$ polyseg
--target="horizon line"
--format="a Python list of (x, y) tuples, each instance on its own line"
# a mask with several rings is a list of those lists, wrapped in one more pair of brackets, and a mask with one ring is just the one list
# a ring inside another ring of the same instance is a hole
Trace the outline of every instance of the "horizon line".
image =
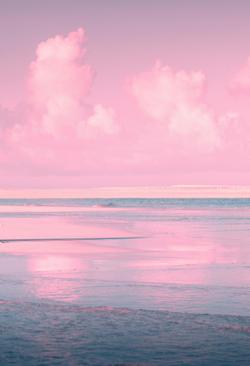
[(250, 198), (250, 185), (204, 185), (200, 184), (194, 185), (179, 185), (156, 186), (111, 186), (95, 187), (73, 188), (20, 188), (22, 189), (4, 188), (0, 189), (0, 199), (23, 199), (34, 198), (41, 199), (46, 198), (50, 199), (63, 198), (80, 198), (85, 199), (92, 198)]

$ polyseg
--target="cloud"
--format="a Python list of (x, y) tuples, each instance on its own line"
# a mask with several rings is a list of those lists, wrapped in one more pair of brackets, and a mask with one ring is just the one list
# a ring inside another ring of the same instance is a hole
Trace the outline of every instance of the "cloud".
[(110, 107), (106, 107), (100, 104), (92, 105), (88, 102), (88, 98), (94, 79), (94, 73), (90, 65), (85, 62), (85, 55), (86, 51), (83, 46), (85, 41), (85, 35), (84, 30), (80, 28), (76, 31), (68, 34), (66, 37), (58, 36), (51, 38), (46, 41), (39, 44), (37, 48), (35, 61), (31, 63), (29, 82), (33, 124), (43, 132), (60, 139), (62, 134), (67, 134), (76, 138), (82, 138), (91, 135), (91, 129), (104, 133), (111, 133), (116, 130), (115, 121), (115, 112)]
[(160, 62), (156, 62), (152, 70), (139, 74), (132, 79), (131, 86), (131, 91), (142, 111), (148, 116), (154, 120), (166, 126), (166, 134), (182, 144), (188, 143), (194, 147), (195, 144), (205, 151), (212, 151), (220, 146), (221, 142), (217, 123), (217, 119), (214, 114), (203, 101), (205, 90), (205, 77), (203, 73), (199, 72), (192, 72), (183, 71), (174, 72), (169, 66), (162, 66)]
[(97, 104), (94, 108), (93, 112), (88, 118), (85, 122), (81, 122), (79, 125), (79, 129), (78, 131), (80, 136), (85, 137), (90, 137), (88, 138), (94, 137), (100, 133), (100, 131), (105, 133), (108, 135), (112, 135), (118, 133), (118, 126), (114, 123), (115, 119), (115, 113), (113, 108), (104, 108), (102, 104)]
[[(248, 127), (239, 122), (239, 115), (233, 112), (227, 112), (219, 116), (205, 101), (206, 81), (204, 74), (199, 71), (176, 71), (157, 62), (152, 69), (134, 76), (128, 85), (139, 107), (133, 105), (129, 99), (125, 101), (124, 106), (118, 102), (124, 95), (115, 100), (117, 109), (103, 104), (100, 100), (91, 101), (91, 92), (95, 87), (95, 72), (86, 59), (86, 38), (83, 28), (64, 36), (58, 35), (40, 43), (37, 47), (35, 57), (29, 66), (28, 81), (28, 90), (25, 103), (12, 111), (0, 107), (0, 172), (3, 177), (5, 172), (16, 177), (18, 183), (21, 176), (31, 177), (40, 175), (44, 177), (51, 175), (84, 177), (88, 175), (106, 177), (111, 184), (115, 176), (120, 177), (120, 181), (125, 182), (128, 175), (134, 183), (134, 176), (140, 176), (142, 182), (146, 176), (155, 175), (162, 181), (167, 182), (168, 176), (193, 171), (231, 169), (231, 165), (237, 168), (243, 165), (249, 149), (249, 142), (246, 138)], [(123, 115), (122, 122), (118, 121), (118, 115)]]
[(245, 65), (243, 65), (239, 71), (235, 74), (229, 85), (229, 89), (233, 92), (237, 93), (248, 94), (250, 93), (250, 57), (249, 57)]
[(93, 148), (100, 156), (100, 161), (105, 160), (105, 153), (101, 154), (97, 146), (102, 145), (103, 153), (105, 149), (105, 139), (118, 133), (119, 127), (116, 121), (116, 114), (113, 108), (105, 106), (100, 103), (94, 104), (89, 101), (90, 94), (93, 87), (95, 74), (92, 68), (85, 60), (86, 51), (84, 46), (86, 39), (84, 31), (82, 28), (70, 33), (66, 36), (58, 35), (40, 43), (37, 47), (35, 60), (30, 64), (28, 79), (28, 93), (26, 97), (26, 104), (21, 109), (21, 114), (18, 109), (14, 111), (0, 110), (0, 161), (7, 161), (10, 166), (17, 156), (20, 163), (35, 169), (49, 170), (54, 168), (66, 171), (73, 169), (83, 169), (82, 164), (91, 165), (87, 157), (93, 155)]

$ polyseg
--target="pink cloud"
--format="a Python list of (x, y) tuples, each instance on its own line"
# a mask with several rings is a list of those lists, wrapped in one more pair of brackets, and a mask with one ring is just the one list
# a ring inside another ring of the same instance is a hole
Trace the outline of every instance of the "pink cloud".
[(229, 87), (231, 91), (236, 92), (249, 94), (250, 92), (250, 57), (249, 57), (245, 65), (244, 64), (241, 68), (235, 75), (230, 83)]
[[(115, 175), (123, 182), (136, 180), (142, 182), (146, 176), (159, 176), (162, 183), (170, 176), (177, 177), (188, 176), (189, 172), (203, 172), (227, 170), (232, 168), (246, 170), (245, 156), (249, 153), (249, 143), (246, 137), (247, 126), (243, 125), (237, 113), (227, 111), (219, 115), (206, 101), (206, 77), (201, 71), (176, 71), (157, 62), (152, 69), (134, 76), (129, 85), (132, 94), (137, 104), (133, 106), (131, 98), (127, 98), (123, 112), (119, 108), (119, 103), (114, 98), (115, 107), (103, 104), (98, 99), (93, 103), (91, 92), (95, 87), (95, 72), (86, 60), (86, 37), (82, 28), (65, 36), (58, 35), (38, 44), (35, 58), (29, 67), (28, 82), (28, 90), (25, 104), (12, 111), (0, 108), (0, 152), (1, 174), (10, 173), (15, 177), (40, 175), (44, 176), (53, 175), (68, 177), (73, 176), (81, 178), (91, 174), (96, 182), (102, 177), (107, 177), (105, 182), (113, 182)], [(122, 115), (122, 122), (118, 121), (118, 115)], [(119, 97), (125, 99), (125, 94)]]
[(152, 70), (140, 74), (134, 77), (131, 84), (132, 93), (136, 99), (142, 111), (153, 120), (165, 126), (165, 134), (176, 140), (182, 144), (190, 143), (190, 139), (192, 139), (192, 144), (197, 146), (202, 150), (212, 151), (220, 147), (221, 143), (221, 139), (218, 124), (218, 120), (213, 111), (203, 102), (205, 91), (205, 75), (201, 72), (192, 72), (183, 71), (174, 72), (169, 66), (162, 66), (158, 61)]
[[(27, 102), (22, 114), (22, 118), (18, 117), (15, 112), (2, 111), (3, 119), (1, 125), (0, 136), (2, 143), (6, 145), (6, 149), (0, 155), (1, 161), (6, 161), (6, 151), (8, 151), (8, 161), (11, 166), (15, 156), (26, 165), (31, 167), (38, 166), (47, 171), (56, 167), (63, 170), (72, 170), (82, 168), (81, 164), (89, 165), (88, 158), (93, 153), (91, 149), (96, 149), (96, 154), (100, 153), (98, 146), (110, 136), (117, 134), (119, 127), (116, 121), (116, 115), (113, 108), (104, 106), (100, 103), (94, 104), (89, 101), (89, 96), (94, 83), (94, 71), (85, 61), (85, 35), (83, 29), (79, 29), (65, 37), (58, 35), (39, 44), (36, 51), (36, 59), (30, 64), (29, 73)], [(15, 118), (10, 114), (15, 114)]]
[[(84, 58), (86, 50), (83, 47), (85, 40), (85, 35), (83, 29), (79, 28), (77, 31), (70, 33), (67, 37), (57, 36), (39, 44), (37, 48), (36, 59), (30, 66), (30, 77), (29, 81), (30, 89), (30, 96), (33, 114), (33, 123), (40, 129), (45, 132), (58, 138), (62, 134), (68, 133), (71, 136), (82, 138), (88, 136), (91, 132), (92, 127), (104, 133), (111, 133), (116, 130), (115, 123), (115, 113), (111, 108), (107, 108), (100, 104), (92, 106), (88, 101), (88, 97), (93, 83), (94, 73), (90, 65), (86, 64)], [(78, 134), (78, 131), (83, 131), (84, 129), (88, 130), (87, 133)]]
[(119, 129), (117, 124), (115, 122), (115, 113), (113, 108), (107, 108), (100, 104), (94, 106), (93, 113), (88, 117), (86, 121), (79, 124), (79, 135), (83, 137), (93, 137), (103, 132), (108, 135), (112, 135), (117, 133)]
[(94, 73), (90, 65), (84, 63), (85, 50), (83, 47), (85, 40), (85, 35), (83, 29), (79, 28), (77, 31), (70, 33), (67, 37), (57, 36), (39, 44), (36, 51), (36, 59), (30, 64), (30, 82), (31, 96), (35, 105), (42, 108), (55, 102), (53, 98), (68, 98), (76, 100), (80, 100), (87, 95), (92, 84)]

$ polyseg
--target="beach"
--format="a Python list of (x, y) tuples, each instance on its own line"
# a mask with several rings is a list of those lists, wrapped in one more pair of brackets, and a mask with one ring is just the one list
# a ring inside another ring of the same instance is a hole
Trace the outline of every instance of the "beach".
[(146, 0), (127, 1), (109, 0), (42, 1), (26, 0), (1, 1), (0, 22), (1, 29), (0, 90), (0, 366), (250, 366), (250, 107), (250, 52), (249, 47), (250, 25), (250, 1)]
[(201, 365), (248, 365), (250, 357), (249, 345), (250, 329), (250, 251), (248, 234), (250, 229), (250, 199), (172, 199), (168, 198), (140, 199), (133, 198), (113, 199), (18, 199), (0, 200), (0, 322), (2, 329), (0, 336), (0, 365)]

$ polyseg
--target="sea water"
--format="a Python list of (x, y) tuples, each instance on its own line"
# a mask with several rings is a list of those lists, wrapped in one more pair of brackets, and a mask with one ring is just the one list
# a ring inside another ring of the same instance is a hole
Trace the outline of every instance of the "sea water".
[(250, 199), (28, 199), (11, 200), (1, 199), (0, 207), (0, 365), (207, 365), (250, 365)]

